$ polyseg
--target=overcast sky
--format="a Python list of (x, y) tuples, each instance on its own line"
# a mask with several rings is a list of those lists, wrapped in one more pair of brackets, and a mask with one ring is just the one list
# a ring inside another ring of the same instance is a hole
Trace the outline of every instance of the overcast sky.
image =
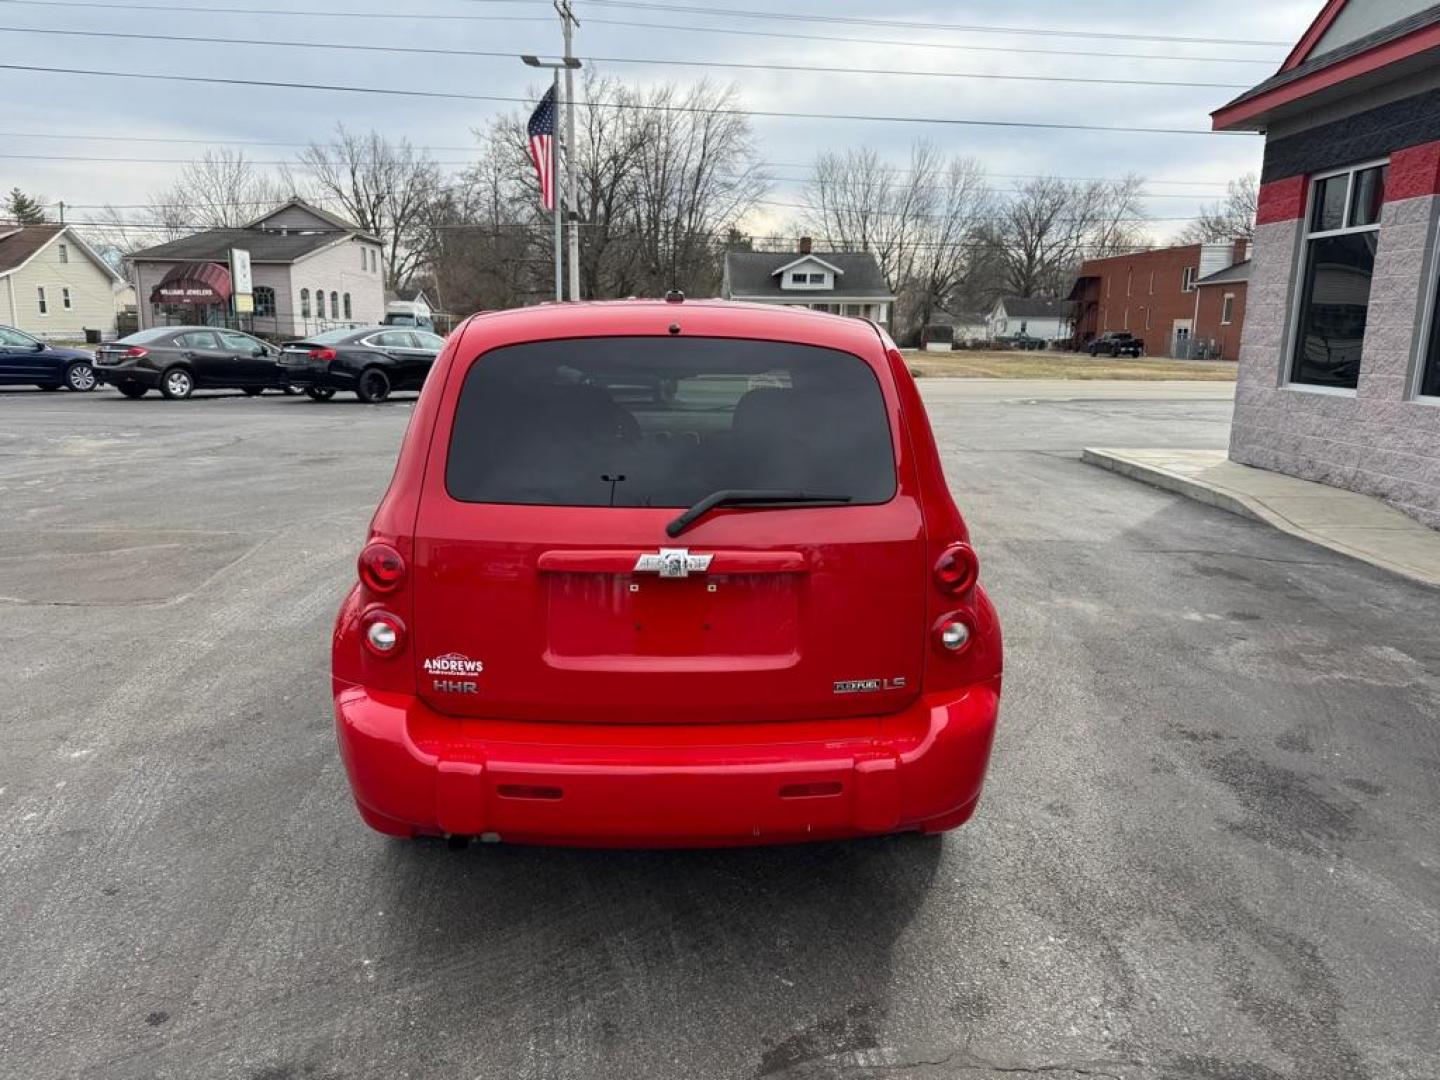
[[(153, 159), (183, 159), (204, 151), (202, 143), (144, 141), (170, 139), (236, 146), (262, 162), (294, 154), (295, 147), (245, 145), (252, 142), (299, 143), (329, 135), (337, 122), (433, 147), (437, 160), (463, 165), (473, 128), (513, 105), (295, 89), (234, 87), (83, 76), (75, 68), (274, 80), (521, 97), (536, 90), (539, 80), (517, 60), (236, 44), (236, 40), (551, 53), (559, 51), (559, 24), (547, 0), (333, 0), (326, 14), (291, 16), (295, 0), (95, 0), (89, 3), (0, 0), (0, 53), (5, 63), (38, 65), (54, 72), (0, 71), (0, 188), (20, 187), (71, 204), (70, 219), (84, 219), (89, 205), (141, 203), (179, 167)], [(762, 0), (653, 0), (631, 4), (575, 0), (579, 56), (772, 63), (1217, 84), (1202, 86), (1105, 85), (888, 75), (830, 74), (598, 63), (598, 69), (642, 84), (714, 78), (735, 82), (746, 107), (770, 110), (1207, 129), (1209, 111), (1272, 73), (1322, 4), (1320, 0), (970, 0), (964, 2), (805, 0), (774, 8)], [(869, 144), (901, 165), (914, 138), (925, 136), (952, 153), (976, 157), (1003, 187), (1014, 173), (1114, 177), (1133, 170), (1153, 181), (1146, 204), (1161, 237), (1222, 192), (1225, 180), (1259, 168), (1261, 141), (1253, 136), (1116, 133), (842, 120), (755, 118), (754, 131), (778, 181), (770, 199), (797, 202), (805, 167), (819, 150)], [(109, 39), (14, 32), (19, 28), (194, 36), (204, 42)], [(953, 30), (822, 21), (821, 17), (968, 26)], [(1205, 41), (1144, 40), (1081, 35), (1159, 35)], [(78, 156), (82, 161), (31, 160), (17, 155)], [(765, 33), (872, 40), (864, 42), (769, 36)], [(152, 159), (146, 163), (96, 161), (108, 157)], [(981, 28), (1031, 29), (1028, 33), (981, 32)]]

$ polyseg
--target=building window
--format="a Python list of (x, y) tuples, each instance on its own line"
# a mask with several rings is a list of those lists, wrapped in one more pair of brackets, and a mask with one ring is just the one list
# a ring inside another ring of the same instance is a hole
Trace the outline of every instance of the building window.
[(1235, 294), (1228, 293), (1223, 296), (1222, 303), (1221, 318), (1220, 320), (1222, 325), (1230, 325), (1233, 321), (1233, 314)]
[(360, 250), (361, 254), (362, 271), (367, 271), (370, 269), (369, 262), (369, 255), (368, 250), (362, 246)]
[(69, 256), (68, 245), (62, 243), (58, 245), (58, 261), (62, 264), (68, 264), (69, 260)]
[(276, 305), (274, 288), (267, 286), (256, 286), (253, 291), (254, 303), (254, 315), (264, 317), (274, 317), (276, 313)]
[(804, 273), (792, 272), (791, 277), (791, 281), (792, 285), (801, 285), (808, 284), (809, 279), (808, 274)]
[(1418, 394), (1429, 397), (1440, 398), (1440, 265), (1437, 266), (1433, 305), (1429, 316), (1430, 320), (1426, 351), (1422, 357), (1423, 367), (1421, 367)]
[(310, 293), (308, 289), (302, 289), (300, 293), (301, 317), (308, 320), (311, 316)]
[(343, 310), (345, 319), (350, 321), (353, 317), (352, 312), (352, 303), (351, 294), (347, 293), (343, 295)]
[(1122, 329), (1127, 330), (1129, 329), (1129, 323), (1128, 316), (1129, 310), (1128, 305), (1123, 309), (1122, 322)]
[(1145, 330), (1148, 331), (1152, 328), (1152, 319), (1153, 307), (1147, 306), (1145, 309)]
[(69, 287), (62, 287), (62, 308), (67, 311), (73, 310), (71, 291)]
[(330, 313), (333, 320), (338, 320), (340, 316), (339, 303), (339, 297), (337, 292), (333, 291), (330, 294)]
[(1377, 250), (1388, 165), (1381, 164), (1356, 168), (1314, 180), (1308, 229), (1304, 247), (1296, 332), (1290, 381), (1297, 384), (1353, 390), (1358, 386), (1361, 358)]
[(322, 288), (315, 290), (315, 316), (317, 320), (325, 320), (325, 292)]
[(40, 316), (48, 316), (48, 302), (45, 286), (39, 286), (37, 289), (37, 294), (38, 312)]
[(1197, 273), (1196, 268), (1192, 267), (1184, 267), (1182, 274), (1182, 292), (1188, 293), (1194, 290)]

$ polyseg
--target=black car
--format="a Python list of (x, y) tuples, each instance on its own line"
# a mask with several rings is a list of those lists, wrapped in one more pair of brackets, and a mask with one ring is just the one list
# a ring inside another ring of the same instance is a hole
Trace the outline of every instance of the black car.
[(1108, 332), (1089, 342), (1085, 349), (1091, 357), (1104, 354), (1113, 357), (1127, 356), (1138, 358), (1144, 353), (1143, 341), (1128, 332)]
[(374, 404), (385, 400), (393, 391), (420, 390), (445, 340), (439, 336), (417, 328), (402, 329), (388, 325), (326, 331), (284, 346), (284, 380), (303, 389), (313, 400), (329, 400), (339, 390), (353, 391), (361, 401)]
[(187, 399), (195, 389), (239, 389), (252, 396), (271, 388), (285, 389), (279, 348), (239, 331), (203, 326), (182, 326), (145, 329), (97, 350), (95, 372), (100, 382), (116, 386), (125, 397), (138, 398), (157, 388), (166, 399)]
[(97, 385), (92, 353), (77, 349), (54, 347), (17, 329), (0, 324), (0, 385), (33, 385), (48, 390), (56, 390), (62, 387), (79, 392), (90, 392)]

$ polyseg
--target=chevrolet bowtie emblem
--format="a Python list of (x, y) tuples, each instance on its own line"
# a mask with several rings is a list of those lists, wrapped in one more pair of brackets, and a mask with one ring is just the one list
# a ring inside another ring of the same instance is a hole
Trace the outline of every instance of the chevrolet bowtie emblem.
[(714, 557), (712, 554), (694, 555), (687, 549), (662, 548), (656, 553), (645, 554), (640, 556), (635, 565), (634, 573), (656, 573), (663, 578), (685, 578), (693, 573), (702, 574), (707, 572)]

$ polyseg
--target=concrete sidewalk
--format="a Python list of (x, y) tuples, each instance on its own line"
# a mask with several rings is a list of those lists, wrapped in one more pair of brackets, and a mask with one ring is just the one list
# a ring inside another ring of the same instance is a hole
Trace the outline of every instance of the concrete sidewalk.
[(1259, 521), (1330, 550), (1362, 560), (1419, 582), (1440, 587), (1440, 531), (1432, 530), (1376, 498), (1232, 462), (1222, 450), (1137, 449), (1086, 448), (1081, 455), (1085, 461), (1132, 478)]

